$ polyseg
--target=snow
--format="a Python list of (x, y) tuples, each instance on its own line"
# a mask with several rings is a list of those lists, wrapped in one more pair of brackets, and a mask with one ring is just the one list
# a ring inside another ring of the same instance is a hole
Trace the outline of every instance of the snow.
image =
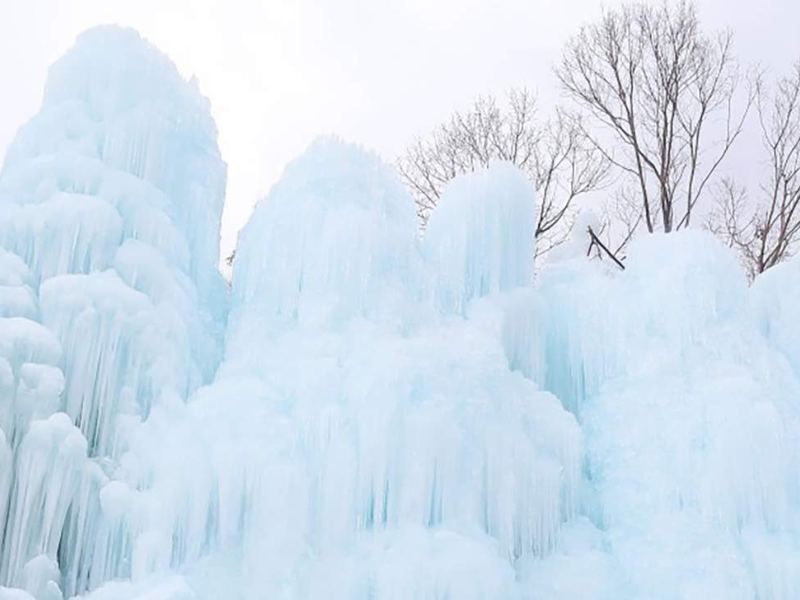
[(41, 111), (19, 134), (9, 150), (0, 185), (0, 600), (215, 600), (223, 598), (675, 599), (680, 598), (789, 600), (800, 590), (800, 304), (800, 260), (778, 266), (749, 285), (732, 252), (702, 231), (640, 237), (630, 248), (624, 271), (586, 256), (584, 229), (597, 221), (589, 212), (580, 217), (576, 233), (534, 276), (536, 194), (514, 166), (499, 162), (450, 182), (420, 239), (410, 195), (378, 155), (332, 136), (320, 138), (288, 167), (241, 232), (230, 293), (216, 270), (225, 173), (208, 104), (166, 58), (131, 30), (104, 26), (87, 32), (51, 70)]
[(113, 582), (105, 585), (88, 596), (86, 600), (195, 600), (196, 597), (183, 579), (179, 577), (173, 577), (166, 580), (153, 583), (148, 582), (143, 584), (135, 585), (128, 582)]
[(5, 587), (0, 586), (0, 600), (37, 600), (32, 596), (23, 590), (17, 589), (13, 589)]

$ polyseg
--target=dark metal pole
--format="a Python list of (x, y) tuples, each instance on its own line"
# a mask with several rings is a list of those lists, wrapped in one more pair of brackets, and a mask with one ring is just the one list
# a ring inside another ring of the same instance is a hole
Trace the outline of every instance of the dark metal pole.
[(616, 264), (620, 269), (625, 270), (625, 265), (603, 244), (590, 226), (587, 228), (592, 242), (588, 250), (591, 251), (592, 245), (597, 244)]

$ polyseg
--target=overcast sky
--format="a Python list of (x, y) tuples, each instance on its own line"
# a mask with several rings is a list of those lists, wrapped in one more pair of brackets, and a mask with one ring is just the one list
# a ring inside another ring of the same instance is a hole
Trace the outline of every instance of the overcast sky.
[[(0, 157), (18, 128), (38, 110), (48, 66), (67, 50), (79, 32), (96, 24), (115, 23), (131, 26), (169, 55), (185, 76), (197, 75), (201, 91), (209, 98), (219, 130), (221, 151), (229, 167), (227, 200), (222, 229), (223, 253), (229, 253), (255, 202), (268, 190), (284, 168), (318, 133), (335, 133), (374, 149), (391, 161), (416, 136), (426, 132), (455, 109), (465, 107), (476, 94), (503, 93), (508, 87), (524, 85), (538, 92), (546, 106), (558, 98), (551, 70), (565, 40), (585, 22), (598, 16), (603, 4), (595, 0), (185, 0), (0, 0)], [(698, 0), (699, 12), (708, 28), (730, 27), (735, 33), (738, 56), (780, 73), (800, 57), (800, 2), (796, 0)]]

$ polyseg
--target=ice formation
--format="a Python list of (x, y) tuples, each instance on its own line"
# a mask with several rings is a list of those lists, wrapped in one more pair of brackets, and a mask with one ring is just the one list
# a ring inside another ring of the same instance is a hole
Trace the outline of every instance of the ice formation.
[(204, 99), (181, 79), (173, 65), (132, 31), (111, 27), (88, 31), (50, 71), (41, 112), (20, 131), (8, 151), (0, 180), (0, 391), (0, 586), (22, 588), (39, 600), (69, 597), (105, 580), (112, 569), (100, 545), (106, 518), (102, 498), (124, 460), (130, 433), (158, 406), (185, 400), (193, 390), (210, 380), (221, 355), (225, 285), (217, 271), (219, 219), (223, 200), (226, 168), (218, 153), (215, 130)]
[(533, 275), (535, 194), (521, 172), (502, 162), (452, 181), (420, 241), (410, 197), (390, 168), (371, 152), (331, 137), (319, 139), (287, 168), (240, 235), (230, 293), (216, 270), (225, 173), (207, 103), (166, 58), (130, 30), (110, 27), (91, 30), (52, 68), (41, 112), (19, 132), (0, 176), (0, 600), (217, 600), (222, 598), (461, 599), (790, 599), (800, 597), (800, 350), (798, 339), (800, 260), (775, 268), (749, 287), (731, 252), (698, 231), (647, 237), (633, 245), (624, 272), (585, 257), (577, 237), (540, 273)]
[[(580, 470), (580, 434), (574, 417), (562, 409), (556, 398), (509, 368), (503, 348), (491, 325), (465, 322), (459, 313), (442, 313), (427, 287), (430, 275), (416, 242), (412, 202), (388, 167), (360, 148), (325, 137), (287, 168), (284, 178), (261, 203), (239, 239), (225, 357), (214, 382), (173, 412), (153, 414), (130, 447), (138, 462), (128, 474), (130, 512), (120, 511), (114, 545), (132, 548), (131, 571), (116, 574), (143, 578), (171, 567), (202, 563), (202, 590), (221, 584), (204, 580), (208, 571), (222, 571), (226, 589), (209, 593), (243, 597), (427, 597), (433, 594), (463, 598), (505, 597), (515, 591), (513, 561), (550, 552), (562, 522), (575, 516)], [(532, 232), (530, 221), (512, 223), (529, 249)], [(130, 492), (141, 479), (151, 483), (144, 491)], [(499, 181), (505, 182), (507, 167), (498, 167)], [(495, 278), (491, 264), (484, 273)], [(526, 190), (519, 201), (531, 200)]]

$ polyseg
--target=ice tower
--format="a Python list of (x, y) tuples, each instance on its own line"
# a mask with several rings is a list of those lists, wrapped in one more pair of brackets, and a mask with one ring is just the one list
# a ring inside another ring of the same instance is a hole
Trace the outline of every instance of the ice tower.
[(0, 499), (0, 585), (25, 588), (38, 599), (66, 598), (119, 571), (95, 553), (102, 531), (103, 510), (100, 491), (118, 469), (131, 431), (159, 405), (183, 402), (194, 389), (211, 378), (219, 358), (226, 289), (217, 270), (219, 221), (224, 195), (226, 168), (217, 149), (215, 128), (205, 99), (179, 75), (171, 62), (131, 30), (104, 26), (85, 33), (51, 69), (40, 113), (22, 128), (9, 149), (0, 180)]

